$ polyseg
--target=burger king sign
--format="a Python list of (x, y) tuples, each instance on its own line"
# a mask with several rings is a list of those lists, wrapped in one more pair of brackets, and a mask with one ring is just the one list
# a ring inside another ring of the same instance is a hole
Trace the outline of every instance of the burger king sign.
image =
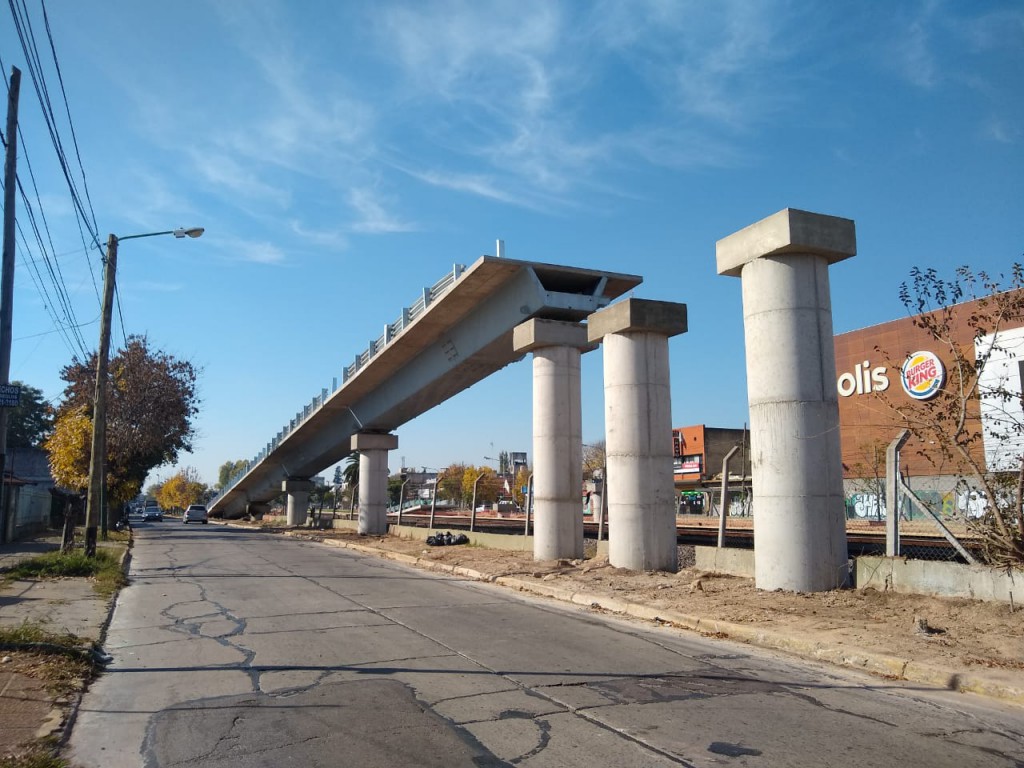
[(941, 361), (934, 353), (927, 351), (918, 351), (908, 356), (901, 368), (901, 380), (902, 386), (907, 395), (916, 400), (927, 400), (933, 398), (941, 389), (945, 380), (945, 370)]

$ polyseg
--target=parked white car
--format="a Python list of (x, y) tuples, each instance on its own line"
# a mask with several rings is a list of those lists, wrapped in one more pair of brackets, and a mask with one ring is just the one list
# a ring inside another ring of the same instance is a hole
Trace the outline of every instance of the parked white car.
[(190, 522), (199, 522), (203, 524), (208, 524), (208, 511), (205, 505), (190, 505), (185, 511), (182, 518), (182, 523), (187, 524)]

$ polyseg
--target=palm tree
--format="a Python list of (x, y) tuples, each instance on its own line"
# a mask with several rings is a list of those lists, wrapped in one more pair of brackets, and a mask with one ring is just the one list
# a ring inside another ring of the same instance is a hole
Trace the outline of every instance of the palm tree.
[(350, 516), (354, 509), (359, 481), (359, 477), (360, 457), (358, 453), (352, 453), (346, 458), (346, 462), (342, 472), (342, 477), (350, 490), (351, 497), (350, 508)]
[(360, 457), (358, 453), (352, 453), (346, 458), (344, 467), (341, 472), (341, 477), (347, 486), (353, 487), (357, 487), (359, 482), (359, 473)]

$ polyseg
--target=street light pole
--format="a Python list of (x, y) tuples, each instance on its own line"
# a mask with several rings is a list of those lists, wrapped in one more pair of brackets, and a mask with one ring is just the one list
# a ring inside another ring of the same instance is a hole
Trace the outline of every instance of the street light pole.
[(123, 240), (171, 234), (178, 238), (187, 236), (197, 238), (203, 234), (203, 228), (189, 228), (125, 236), (120, 238), (113, 234), (109, 235), (106, 252), (104, 275), (104, 289), (102, 305), (99, 348), (97, 355), (89, 477), (86, 512), (85, 553), (88, 558), (96, 555), (98, 521), (101, 513), (106, 482), (106, 392), (113, 298), (115, 286), (118, 243)]
[(85, 553), (87, 557), (95, 557), (97, 542), (97, 526), (105, 482), (106, 414), (106, 389), (113, 296), (115, 284), (118, 238), (112, 233), (108, 238), (104, 274), (104, 289), (102, 305), (99, 348), (97, 356), (88, 493), (86, 510)]

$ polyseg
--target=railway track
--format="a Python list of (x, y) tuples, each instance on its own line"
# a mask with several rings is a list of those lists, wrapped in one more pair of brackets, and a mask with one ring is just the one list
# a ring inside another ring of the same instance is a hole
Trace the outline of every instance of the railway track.
[[(955, 561), (959, 558), (954, 549), (937, 530), (932, 535), (921, 523), (914, 523), (913, 530), (900, 533), (901, 551), (909, 557)], [(850, 520), (847, 524), (847, 542), (851, 556), (884, 554), (886, 542), (885, 524), (876, 521)], [(719, 521), (715, 518), (690, 516), (677, 518), (677, 541), (681, 544), (713, 546), (717, 543)], [(725, 546), (737, 548), (754, 548), (753, 521), (748, 516), (727, 519)], [(474, 530), (520, 536), (524, 533), (525, 519), (520, 516), (498, 518), (478, 515), (473, 526)], [(435, 513), (434, 529), (470, 530), (470, 515), (466, 513), (447, 513)], [(402, 515), (402, 524), (429, 528), (430, 514), (405, 511)], [(585, 537), (592, 539), (598, 538), (597, 522), (587, 517), (584, 521)], [(970, 539), (965, 537), (960, 540), (970, 550)], [(390, 513), (389, 522), (396, 522), (398, 514)], [(608, 538), (606, 524), (603, 538)]]

